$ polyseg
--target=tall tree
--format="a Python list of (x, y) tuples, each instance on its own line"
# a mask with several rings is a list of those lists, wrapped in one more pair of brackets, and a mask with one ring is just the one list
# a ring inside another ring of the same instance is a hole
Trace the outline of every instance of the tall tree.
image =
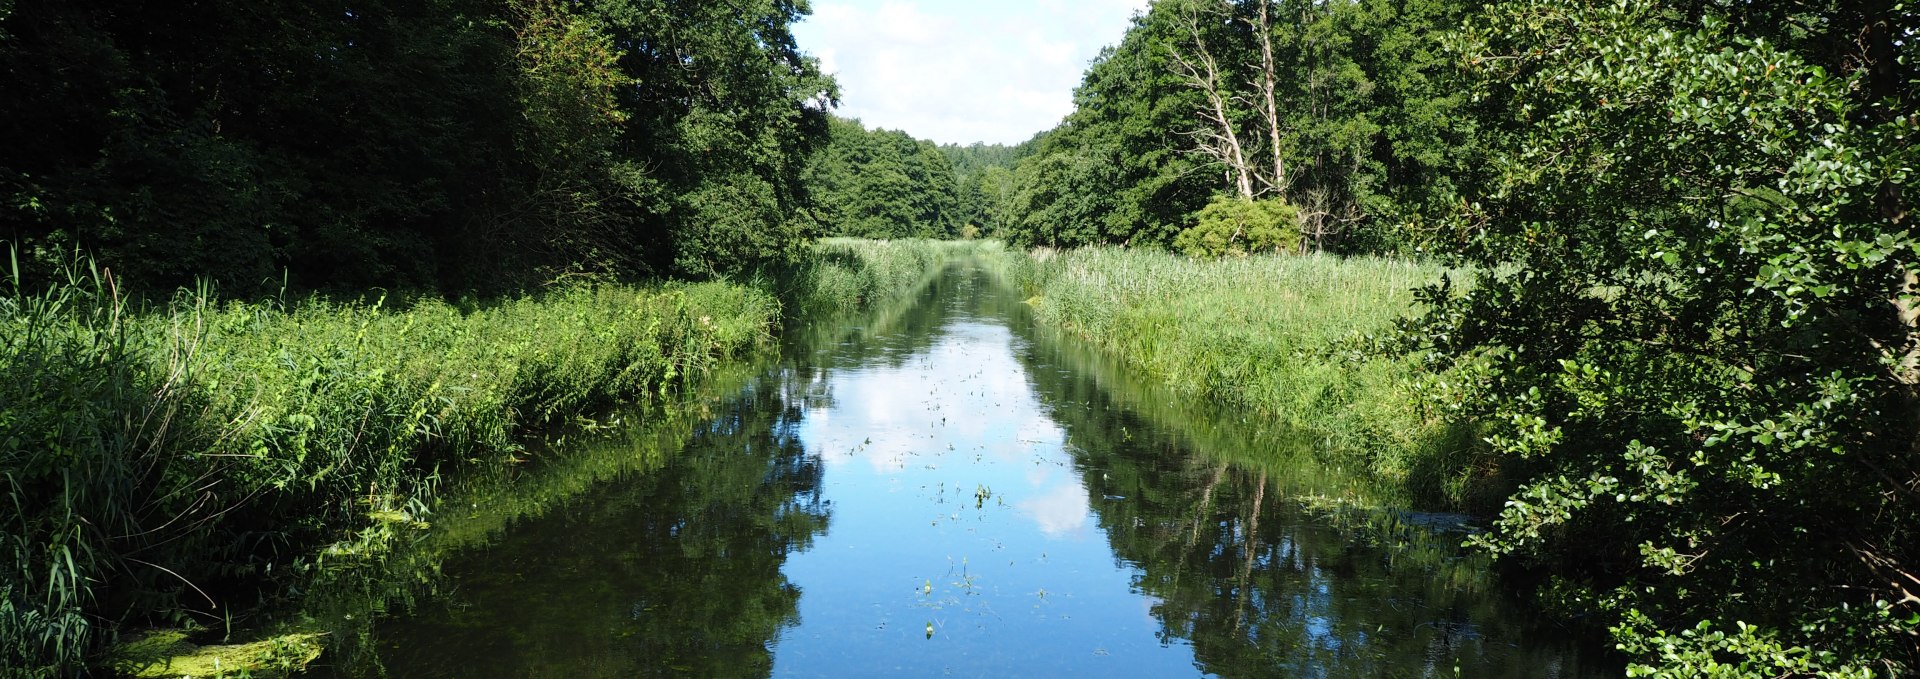
[(1105, 51), (1090, 67), (1075, 94), (1076, 110), (1056, 129), (1037, 138), (1033, 155), (1021, 161), (1015, 176), (1014, 208), (1007, 225), (1010, 239), (1017, 244), (1079, 245), (1094, 243), (1169, 244), (1183, 226), (1187, 215), (1205, 205), (1215, 187), (1206, 161), (1190, 152), (1185, 142), (1200, 98), (1176, 73), (1172, 44), (1185, 33), (1177, 15), (1158, 4), (1151, 11), (1137, 16), (1119, 45)]
[(131, 281), (167, 286), (207, 277), (243, 291), (291, 283), (309, 287), (478, 288), (533, 283), (564, 273), (703, 275), (791, 255), (808, 232), (791, 214), (805, 199), (798, 172), (811, 150), (824, 141), (834, 86), (794, 44), (788, 28), (807, 5), (773, 0), (723, 6), (679, 0), (470, 0), (305, 2), (213, 0), (178, 7), (93, 1), (23, 0), (0, 8), (0, 132), (0, 239), (19, 249), (31, 278), (84, 250)]
[(644, 254), (649, 269), (697, 275), (721, 273), (794, 256), (810, 234), (808, 222), (793, 216), (807, 198), (801, 175), (808, 157), (828, 140), (829, 110), (838, 94), (835, 86), (795, 44), (789, 27), (809, 10), (806, 2), (767, 0), (715, 3), (686, 0), (597, 0), (585, 3), (585, 12), (602, 23), (620, 54), (620, 71), (642, 86), (620, 89), (621, 108), (629, 115), (615, 156), (635, 164), (622, 173), (644, 189), (631, 202), (641, 223), (629, 248)]
[(901, 131), (867, 130), (860, 122), (836, 118), (832, 123), (832, 142), (816, 158), (808, 174), (818, 213), (828, 233), (873, 238), (932, 237), (957, 237), (965, 215), (957, 180), (948, 156), (930, 141), (918, 140)]
[[(1299, 208), (1299, 229), (1315, 247), (1361, 251), (1408, 250), (1445, 237), (1429, 224), (1458, 200), (1452, 171), (1471, 176), (1476, 133), (1463, 97), (1446, 84), (1455, 69), (1438, 44), (1470, 7), (1455, 0), (1307, 2), (1303, 0), (1165, 0), (1138, 17), (1120, 45), (1092, 65), (1076, 96), (1077, 109), (1038, 153), (1095, 159), (1118, 169), (1107, 181), (1081, 183), (1092, 192), (1082, 197), (1063, 187), (1030, 186), (1036, 208), (1048, 210), (1054, 197), (1072, 197), (1064, 204), (1101, 207), (1049, 213), (1014, 228), (1015, 241), (1048, 243), (1125, 242), (1169, 244), (1216, 191), (1244, 200), (1279, 199)], [(1069, 228), (1059, 225), (1060, 218), (1092, 220)], [(1027, 179), (1064, 176), (1033, 169)]]

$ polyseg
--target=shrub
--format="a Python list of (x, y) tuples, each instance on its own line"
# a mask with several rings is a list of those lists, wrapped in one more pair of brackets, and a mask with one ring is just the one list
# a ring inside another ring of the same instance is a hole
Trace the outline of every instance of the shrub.
[(1252, 200), (1222, 196), (1216, 198), (1193, 216), (1196, 223), (1179, 234), (1174, 241), (1176, 249), (1192, 257), (1211, 259), (1227, 256), (1243, 256), (1256, 253), (1277, 253), (1294, 251), (1298, 247), (1301, 237), (1297, 227), (1299, 215), (1297, 208), (1279, 199)]

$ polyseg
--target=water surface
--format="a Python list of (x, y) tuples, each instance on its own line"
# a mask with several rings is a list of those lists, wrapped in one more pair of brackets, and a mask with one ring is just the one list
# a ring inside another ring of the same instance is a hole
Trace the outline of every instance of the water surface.
[(600, 476), (443, 558), (424, 593), (363, 627), (361, 647), (332, 669), (348, 676), (878, 676), (1571, 677), (1600, 676), (1609, 665), (1502, 594), (1480, 558), (1463, 553), (1457, 517), (1328, 509), (1338, 497), (1376, 503), (1391, 497), (1314, 460), (1312, 438), (1156, 391), (1101, 360), (1034, 327), (1021, 303), (978, 271), (960, 267), (934, 283), (913, 305), (845, 327), (817, 327), (796, 336), (779, 363), (703, 412), (693, 433), (664, 454), (643, 452), (631, 437), (609, 437), (570, 454), (592, 459), (657, 456)]

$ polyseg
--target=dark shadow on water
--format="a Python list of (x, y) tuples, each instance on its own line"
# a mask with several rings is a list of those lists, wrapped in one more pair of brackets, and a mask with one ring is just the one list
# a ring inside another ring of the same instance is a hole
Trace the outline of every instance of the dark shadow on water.
[(773, 667), (766, 641), (795, 622), (799, 590), (780, 574), (788, 553), (806, 549), (831, 516), (819, 492), (823, 468), (789, 433), (797, 411), (783, 406), (778, 381), (762, 381), (724, 405), (657, 469), (612, 478), (517, 524), (489, 547), (464, 551), (445, 560), (438, 575), (448, 584), (398, 619), (373, 623), (362, 666), (340, 668), (350, 674), (402, 676), (760, 676)]

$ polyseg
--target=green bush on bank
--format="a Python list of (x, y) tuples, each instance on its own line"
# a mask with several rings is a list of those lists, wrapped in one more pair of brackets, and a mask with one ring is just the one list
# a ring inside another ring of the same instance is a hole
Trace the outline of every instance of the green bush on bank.
[(1214, 199), (1193, 216), (1193, 225), (1179, 233), (1174, 240), (1174, 247), (1187, 256), (1205, 259), (1254, 254), (1287, 254), (1298, 250), (1302, 237), (1299, 227), (1300, 211), (1283, 200), (1274, 198), (1255, 201), (1243, 198), (1222, 196)]
[(276, 583), (287, 584), (315, 563), (318, 548), (379, 521), (418, 520), (438, 474), (473, 459), (510, 454), (526, 428), (664, 388), (767, 339), (779, 306), (768, 293), (723, 283), (576, 289), (469, 310), (430, 300), (393, 308), (381, 303), (246, 304), (184, 294), (158, 312), (136, 313), (113, 289), (109, 276), (78, 276), (37, 295), (15, 291), (0, 299), (0, 504), (0, 665), (22, 674), (71, 672), (124, 624), (216, 624)]
[(1005, 278), (1026, 288), (1038, 319), (1117, 355), (1146, 374), (1180, 389), (1327, 435), (1328, 446), (1383, 477), (1428, 485), (1458, 501), (1466, 490), (1458, 480), (1408, 477), (1436, 473), (1429, 458), (1446, 448), (1438, 422), (1421, 414), (1416, 393), (1419, 372), (1413, 360), (1385, 357), (1371, 345), (1393, 333), (1397, 323), (1416, 309), (1412, 289), (1439, 279), (1439, 267), (1386, 259), (1321, 256), (1254, 256), (1206, 262), (1164, 252), (1106, 248), (1064, 251), (1004, 252), (992, 260)]

